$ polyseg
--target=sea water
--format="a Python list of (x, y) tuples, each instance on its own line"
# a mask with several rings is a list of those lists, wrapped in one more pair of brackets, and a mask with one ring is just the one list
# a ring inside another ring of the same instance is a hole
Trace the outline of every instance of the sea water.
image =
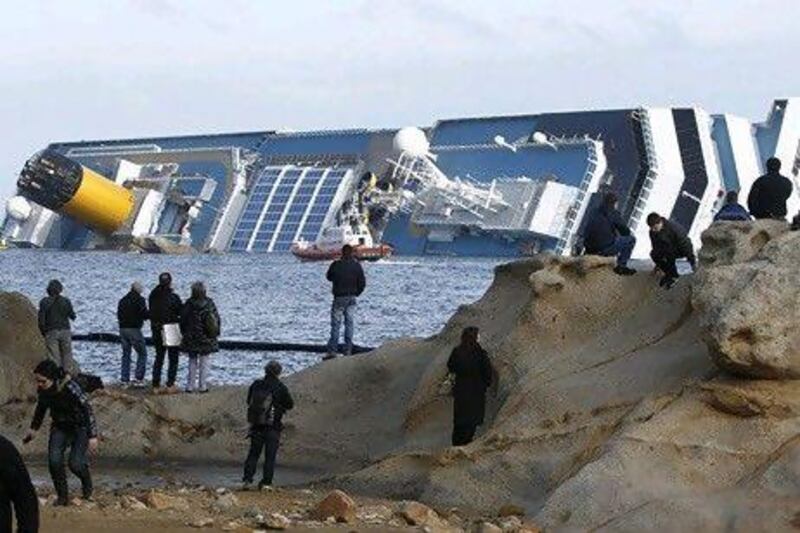
[[(195, 281), (204, 281), (221, 314), (223, 339), (322, 344), (327, 342), (330, 324), (330, 284), (325, 278), (327, 263), (300, 263), (293, 256), (244, 254), (170, 256), (108, 252), (73, 252), (30, 250), (10, 250), (0, 253), (0, 290), (22, 292), (38, 305), (48, 281), (55, 278), (61, 280), (77, 314), (73, 327), (75, 333), (118, 331), (116, 316), (117, 303), (135, 281), (143, 282), (147, 293), (157, 282), (158, 273), (166, 271), (173, 273), (173, 288), (184, 299), (188, 297), (190, 284)], [(437, 333), (459, 306), (478, 300), (493, 280), (493, 268), (502, 261), (489, 259), (400, 257), (396, 259), (364, 264), (368, 287), (358, 302), (355, 343), (366, 346), (377, 346), (389, 340), (402, 337), (424, 337)], [(264, 363), (271, 358), (279, 359), (288, 374), (320, 362), (320, 354), (283, 352), (222, 351), (212, 356), (211, 382), (218, 384), (245, 383), (261, 375)], [(122, 348), (115, 344), (80, 342), (74, 344), (75, 357), (84, 371), (99, 375), (109, 383), (118, 380)], [(153, 348), (148, 346), (148, 381), (154, 355)], [(182, 356), (179, 380), (185, 376), (186, 358)], [(149, 335), (149, 325), (143, 329)]]

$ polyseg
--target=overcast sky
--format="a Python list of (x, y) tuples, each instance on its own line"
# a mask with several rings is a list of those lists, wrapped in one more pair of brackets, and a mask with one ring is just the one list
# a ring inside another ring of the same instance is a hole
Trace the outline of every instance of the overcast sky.
[(786, 0), (625, 1), (621, 0), (559, 1), (372, 0), (356, 1), (157, 0), (71, 1), (17, 0), (2, 3), (0, 22), (0, 118), (4, 130), (0, 153), (0, 199), (12, 194), (18, 170), (29, 155), (52, 141), (251, 130), (423, 125), (448, 117), (647, 105), (700, 105), (712, 112), (735, 112), (762, 121), (774, 97), (800, 95), (796, 52), (800, 49), (800, 1)]

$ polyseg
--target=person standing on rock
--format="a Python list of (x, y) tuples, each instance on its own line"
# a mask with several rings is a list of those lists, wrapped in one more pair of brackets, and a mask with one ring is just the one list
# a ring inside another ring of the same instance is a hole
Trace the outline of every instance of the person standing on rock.
[(12, 532), (12, 515), (16, 520), (18, 533), (37, 533), (39, 529), (39, 511), (38, 498), (27, 469), (20, 454), (14, 445), (0, 434), (0, 532)]
[(130, 290), (118, 303), (117, 316), (119, 325), (122, 348), (121, 382), (126, 386), (130, 383), (131, 359), (132, 348), (136, 351), (137, 355), (134, 386), (138, 388), (144, 386), (144, 382), (147, 360), (147, 349), (142, 330), (145, 321), (149, 319), (149, 314), (146, 302), (142, 295), (143, 289), (140, 283), (134, 281)]
[(753, 184), (748, 197), (748, 207), (751, 215), (757, 219), (770, 219), (785, 220), (787, 213), (786, 203), (793, 191), (792, 180), (780, 174), (781, 161), (774, 157), (767, 159), (767, 173), (756, 180)]
[(726, 194), (725, 204), (721, 208), (714, 217), (714, 221), (752, 221), (752, 218), (750, 214), (738, 201), (738, 191), (728, 191)]
[(287, 387), (279, 378), (283, 368), (278, 362), (273, 360), (268, 363), (265, 368), (265, 377), (252, 383), (249, 389), (247, 399), (248, 410), (247, 417), (250, 428), (248, 435), (251, 442), (249, 452), (245, 463), (243, 481), (247, 488), (252, 485), (259, 458), (263, 449), (265, 457), (263, 468), (263, 476), (259, 484), (259, 488), (272, 485), (277, 452), (279, 447), (283, 414), (294, 407), (294, 402)]
[(460, 343), (452, 352), (447, 364), (449, 372), (454, 375), (455, 381), (453, 386), (454, 408), (454, 424), (452, 436), (452, 446), (462, 446), (472, 442), (478, 426), (483, 425), (485, 414), (486, 392), (491, 385), (493, 370), (487, 353), (479, 343), (479, 329), (475, 327), (468, 327), (463, 330)]
[(664, 276), (660, 282), (661, 286), (667, 289), (671, 288), (679, 276), (677, 268), (676, 261), (681, 258), (686, 258), (693, 270), (695, 270), (696, 262), (693, 246), (684, 229), (678, 224), (665, 219), (657, 213), (650, 213), (646, 220), (650, 230), (650, 236), (652, 247), (650, 256), (659, 270), (663, 272)]
[(172, 290), (172, 277), (170, 273), (166, 272), (159, 275), (159, 283), (151, 292), (148, 299), (150, 313), (151, 329), (156, 353), (153, 368), (153, 387), (156, 392), (161, 388), (162, 371), (165, 355), (168, 355), (168, 365), (166, 387), (169, 392), (174, 392), (179, 362), (179, 350), (177, 346), (166, 347), (164, 339), (164, 327), (169, 324), (179, 324), (182, 305), (181, 298)]
[(43, 422), (48, 409), (51, 417), (51, 423), (48, 447), (48, 459), (50, 472), (57, 495), (56, 506), (69, 506), (68, 489), (64, 460), (67, 448), (70, 448), (69, 469), (81, 480), (83, 500), (92, 499), (93, 489), (87, 454), (95, 452), (98, 446), (98, 434), (96, 420), (88, 397), (79, 384), (66, 372), (53, 361), (45, 360), (38, 364), (34, 370), (34, 374), (38, 391), (38, 400), (29, 432), (22, 442), (27, 443), (33, 440)]
[(618, 258), (614, 272), (620, 275), (632, 275), (637, 272), (627, 266), (636, 243), (636, 239), (622, 219), (617, 209), (618, 201), (616, 194), (609, 192), (604, 195), (601, 204), (590, 216), (583, 232), (585, 253), (595, 255)]
[(221, 320), (214, 301), (207, 296), (205, 285), (201, 282), (194, 282), (191, 287), (191, 296), (183, 306), (180, 319), (180, 327), (183, 339), (181, 349), (189, 355), (189, 365), (186, 392), (208, 392), (209, 357), (211, 353), (219, 351), (218, 338), (220, 334)]
[(63, 285), (59, 280), (55, 279), (49, 282), (47, 288), (47, 296), (40, 301), (38, 315), (38, 323), (40, 331), (45, 338), (47, 349), (52, 359), (68, 372), (74, 372), (76, 368), (72, 351), (72, 338), (70, 321), (76, 318), (71, 301), (62, 295)]
[(335, 358), (338, 351), (341, 326), (344, 318), (344, 355), (348, 356), (352, 354), (354, 327), (354, 318), (357, 302), (357, 297), (363, 293), (366, 285), (364, 271), (355, 256), (352, 246), (346, 244), (342, 249), (342, 257), (331, 264), (327, 272), (326, 279), (332, 283), (333, 300), (331, 310), (331, 329), (326, 355), (323, 360)]

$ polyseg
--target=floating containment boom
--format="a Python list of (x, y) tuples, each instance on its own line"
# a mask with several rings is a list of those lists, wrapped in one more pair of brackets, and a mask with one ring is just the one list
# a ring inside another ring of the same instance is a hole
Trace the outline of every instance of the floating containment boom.
[(71, 217), (102, 233), (112, 233), (121, 227), (131, 215), (134, 205), (134, 195), (125, 188), (53, 150), (45, 150), (38, 153), (26, 162), (17, 183), (20, 195), (49, 209)]

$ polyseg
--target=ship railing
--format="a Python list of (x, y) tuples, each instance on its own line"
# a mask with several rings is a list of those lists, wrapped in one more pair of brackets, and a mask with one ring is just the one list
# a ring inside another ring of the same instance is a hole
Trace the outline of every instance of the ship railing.
[(566, 211), (566, 221), (558, 239), (555, 249), (556, 255), (563, 255), (571, 249), (574, 241), (573, 229), (577, 221), (578, 212), (580, 211), (581, 204), (585, 201), (588, 189), (594, 178), (599, 160), (599, 156), (598, 151), (602, 146), (600, 141), (591, 138), (587, 145), (587, 166), (579, 186), (578, 194), (575, 200)]
[(648, 166), (648, 170), (635, 204), (633, 209), (629, 218), (629, 223), (631, 230), (635, 232), (641, 220), (654, 183), (658, 176), (658, 165), (652, 132), (652, 127), (647, 109), (640, 108), (635, 111), (634, 118), (640, 122), (645, 151), (645, 156)]

